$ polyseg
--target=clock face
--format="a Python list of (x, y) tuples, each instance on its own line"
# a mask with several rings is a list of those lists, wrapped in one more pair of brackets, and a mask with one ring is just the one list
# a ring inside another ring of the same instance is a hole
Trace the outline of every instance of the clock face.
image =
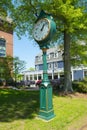
[(36, 24), (33, 31), (33, 35), (35, 40), (38, 41), (42, 41), (46, 39), (50, 32), (50, 21), (48, 19), (44, 18), (42, 19), (40, 19)]

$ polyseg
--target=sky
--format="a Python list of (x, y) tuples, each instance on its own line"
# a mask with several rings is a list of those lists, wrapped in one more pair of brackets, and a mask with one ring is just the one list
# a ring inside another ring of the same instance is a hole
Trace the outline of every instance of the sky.
[(33, 67), (34, 69), (35, 65), (35, 57), (39, 52), (40, 54), (40, 49), (37, 43), (35, 44), (36, 43), (32, 40), (28, 40), (30, 39), (24, 36), (20, 37), (22, 38), (20, 40), (14, 32), (13, 39), (13, 45), (14, 43), (13, 48), (13, 56), (15, 57), (19, 57), (19, 59), (25, 61), (26, 63), (26, 69), (30, 69), (28, 68)]

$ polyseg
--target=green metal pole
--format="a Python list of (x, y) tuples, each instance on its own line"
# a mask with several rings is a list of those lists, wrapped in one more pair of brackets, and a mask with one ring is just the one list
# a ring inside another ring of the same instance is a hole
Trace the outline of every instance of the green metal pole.
[(40, 107), (39, 118), (46, 119), (44, 120), (49, 120), (53, 118), (54, 118), (55, 115), (54, 114), (53, 106), (52, 97), (52, 87), (48, 78), (47, 67), (46, 52), (47, 49), (43, 49), (43, 78), (42, 82), (40, 86)]
[(46, 50), (43, 50), (43, 79), (44, 83), (45, 81), (49, 82), (47, 71), (47, 65), (46, 54)]

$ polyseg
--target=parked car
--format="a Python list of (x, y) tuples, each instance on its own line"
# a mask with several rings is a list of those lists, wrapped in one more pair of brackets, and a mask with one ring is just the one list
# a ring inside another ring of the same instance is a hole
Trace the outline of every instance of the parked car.
[(40, 85), (42, 81), (43, 80), (37, 80), (35, 84), (36, 86), (40, 86)]

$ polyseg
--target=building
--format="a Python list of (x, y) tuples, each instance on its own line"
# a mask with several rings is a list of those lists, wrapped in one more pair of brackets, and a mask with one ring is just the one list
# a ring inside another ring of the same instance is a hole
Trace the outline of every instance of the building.
[(5, 58), (9, 57), (13, 57), (13, 34), (12, 23), (11, 19), (7, 18), (9, 17), (4, 18), (0, 17), (0, 80), (6, 80), (6, 81), (12, 78), (12, 69), (14, 68), (10, 67), (14, 64), (13, 63), (12, 61), (9, 61)]
[(11, 56), (13, 56), (13, 31), (11, 26), (11, 22), (9, 18), (8, 18), (5, 20), (0, 17), (0, 57)]
[[(62, 53), (63, 55), (63, 50), (62, 50), (57, 47), (52, 48), (48, 49), (47, 54), (47, 59), (48, 73), (49, 79), (58, 79), (62, 77), (64, 77), (64, 69), (63, 58)], [(35, 71), (25, 71), (23, 72), (24, 78), (24, 80), (36, 80), (43, 79), (43, 65), (42, 56), (42, 52), (36, 56), (35, 59)], [(78, 67), (73, 68), (75, 67), (71, 67), (71, 73), (72, 81), (75, 80), (81, 80), (85, 77), (87, 76), (87, 67), (81, 66), (76, 66)]]

